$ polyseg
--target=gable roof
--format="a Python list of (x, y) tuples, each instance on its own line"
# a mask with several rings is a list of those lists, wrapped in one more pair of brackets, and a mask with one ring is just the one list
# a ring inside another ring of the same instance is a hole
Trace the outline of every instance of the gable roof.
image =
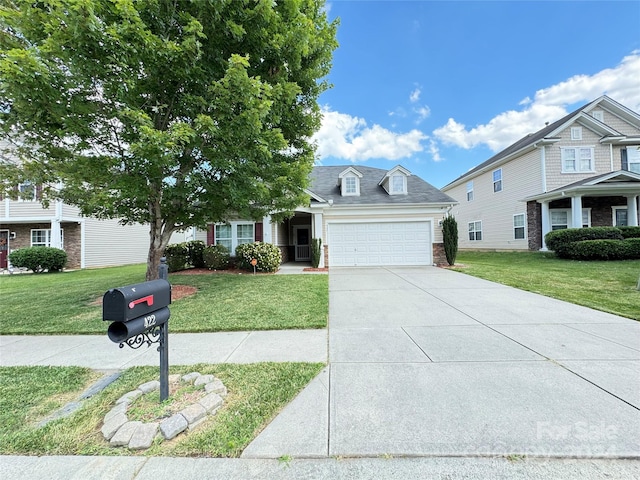
[(588, 114), (591, 110), (602, 104), (615, 114), (640, 125), (640, 115), (608, 97), (604, 95), (597, 99), (577, 109), (540, 130), (522, 138), (482, 163), (471, 169), (445, 186), (443, 190), (488, 169), (508, 160), (510, 157), (541, 145), (555, 143), (560, 139), (556, 136), (570, 124), (576, 121), (587, 124), (594, 130), (606, 138), (622, 139), (626, 136)]
[(359, 165), (356, 170), (363, 175), (360, 179), (360, 196), (342, 196), (337, 181), (341, 173), (349, 167), (343, 166), (314, 166), (310, 176), (311, 184), (308, 189), (314, 199), (321, 198), (328, 202), (332, 201), (334, 205), (373, 205), (414, 204), (439, 204), (451, 205), (459, 203), (452, 198), (416, 175), (407, 176), (407, 195), (389, 195), (379, 183), (380, 179), (386, 175), (387, 170)]

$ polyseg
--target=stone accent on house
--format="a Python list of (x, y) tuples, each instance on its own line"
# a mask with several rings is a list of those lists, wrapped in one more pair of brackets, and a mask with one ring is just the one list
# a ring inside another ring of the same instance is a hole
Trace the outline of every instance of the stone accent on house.
[(433, 259), (433, 263), (439, 266), (444, 265), (448, 265), (445, 252), (444, 245), (443, 243), (433, 243), (432, 253)]
[[(80, 225), (74, 222), (63, 222), (61, 226), (63, 233), (64, 249), (67, 254), (67, 260), (66, 269), (76, 269), (81, 267), (81, 229)], [(10, 251), (31, 246), (31, 230), (51, 229), (51, 223), (27, 223), (25, 224), (0, 224), (0, 230), (8, 230), (15, 233), (15, 238), (9, 240), (9, 247)]]
[(202, 387), (202, 398), (161, 422), (146, 423), (138, 421), (130, 421), (127, 416), (127, 410), (132, 403), (143, 395), (158, 390), (161, 384), (156, 380), (144, 383), (135, 390), (126, 393), (117, 400), (114, 406), (105, 416), (101, 431), (105, 440), (109, 440), (111, 446), (125, 446), (133, 450), (148, 449), (159, 434), (164, 440), (170, 440), (186, 430), (192, 430), (202, 423), (208, 415), (215, 415), (224, 402), (222, 397), (227, 394), (227, 390), (223, 383), (213, 375), (202, 375), (196, 371), (180, 377), (170, 376), (170, 381), (177, 381)]
[(542, 224), (541, 219), (542, 209), (542, 205), (535, 201), (529, 201), (527, 204), (527, 230), (528, 246), (529, 250), (540, 250), (542, 247)]
[(328, 268), (330, 266), (329, 263), (329, 246), (325, 244), (323, 247), (324, 253), (324, 262), (325, 268)]

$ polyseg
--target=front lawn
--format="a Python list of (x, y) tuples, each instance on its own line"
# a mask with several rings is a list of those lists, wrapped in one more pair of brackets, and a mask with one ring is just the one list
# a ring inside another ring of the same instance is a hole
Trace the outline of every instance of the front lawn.
[[(328, 313), (328, 275), (282, 275), (212, 274), (188, 275), (170, 274), (169, 281), (174, 285), (187, 285), (196, 287), (197, 291), (194, 295), (175, 301), (171, 306), (170, 332), (205, 332), (250, 330), (326, 328)], [(145, 265), (129, 266), (47, 274), (0, 275), (0, 334), (105, 334), (108, 322), (102, 322), (102, 308), (98, 301), (108, 289), (144, 281)]]
[(640, 260), (612, 261), (581, 261), (560, 259), (550, 252), (480, 252), (460, 251), (456, 260), (458, 270), (468, 274), (525, 290), (637, 320), (640, 320), (640, 293), (637, 289), (638, 278), (640, 274)]
[(150, 380), (157, 379), (158, 369), (153, 367), (137, 367), (126, 370), (120, 378), (100, 393), (84, 402), (83, 406), (69, 417), (52, 421), (41, 428), (39, 422), (67, 403), (74, 401), (83, 390), (96, 380), (96, 373), (86, 368), (74, 367), (0, 367), (0, 455), (126, 455), (236, 457), (271, 420), (325, 365), (316, 363), (260, 363), (247, 365), (220, 364), (214, 365), (171, 366), (170, 374), (183, 374), (196, 371), (205, 374), (212, 374), (221, 379), (229, 392), (220, 411), (208, 418), (192, 432), (180, 435), (171, 441), (155, 442), (149, 450), (133, 451), (123, 447), (110, 447), (100, 431), (104, 417), (121, 395)]

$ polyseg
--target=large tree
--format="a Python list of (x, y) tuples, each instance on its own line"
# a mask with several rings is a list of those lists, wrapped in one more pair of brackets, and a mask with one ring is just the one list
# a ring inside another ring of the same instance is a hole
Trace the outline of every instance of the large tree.
[(231, 214), (256, 219), (269, 212), (290, 212), (305, 201), (304, 187), (313, 164), (314, 148), (309, 139), (321, 122), (317, 98), (328, 86), (326, 80), (336, 42), (337, 23), (327, 21), (323, 0), (4, 0), (0, 9), (0, 128), (16, 147), (11, 155), (20, 159), (20, 170), (4, 167), (5, 180), (12, 174), (45, 184), (44, 198), (58, 198), (81, 209), (82, 214), (150, 225), (150, 244), (146, 279), (156, 278), (159, 260), (174, 231), (224, 220)]

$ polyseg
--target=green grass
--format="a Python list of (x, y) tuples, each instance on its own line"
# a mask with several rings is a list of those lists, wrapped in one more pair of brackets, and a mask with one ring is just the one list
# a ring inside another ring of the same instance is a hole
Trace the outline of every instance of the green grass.
[[(178, 300), (171, 305), (170, 332), (213, 332), (217, 331), (325, 328), (328, 315), (328, 277), (324, 275), (260, 275), (207, 274), (203, 275), (169, 275), (171, 284), (195, 286), (198, 290), (195, 295)], [(28, 274), (0, 276), (0, 334), (101, 334), (106, 332), (108, 323), (102, 321), (102, 307), (95, 303), (108, 289), (144, 281), (145, 265), (130, 266), (36, 275)]]
[(559, 259), (551, 252), (480, 252), (460, 251), (455, 262), (465, 266), (457, 268), (464, 273), (525, 290), (637, 320), (640, 320), (640, 293), (637, 289), (638, 279), (640, 275), (640, 261), (580, 261)]
[(157, 367), (135, 367), (124, 372), (123, 376), (98, 395), (86, 401), (82, 408), (68, 418), (56, 420), (41, 428), (37, 428), (37, 422), (68, 401), (75, 399), (95, 378), (95, 374), (87, 369), (75, 367), (0, 367), (0, 454), (43, 455), (131, 455), (236, 457), (271, 420), (325, 365), (317, 363), (263, 363), (244, 365), (199, 365), (171, 367), (170, 373), (182, 374), (195, 371), (205, 374), (214, 374), (223, 381), (229, 392), (224, 404), (215, 416), (211, 416), (195, 430), (170, 441), (156, 441), (149, 450), (140, 452), (110, 447), (100, 432), (104, 416), (112, 407), (116, 399), (147, 381), (157, 378)]

